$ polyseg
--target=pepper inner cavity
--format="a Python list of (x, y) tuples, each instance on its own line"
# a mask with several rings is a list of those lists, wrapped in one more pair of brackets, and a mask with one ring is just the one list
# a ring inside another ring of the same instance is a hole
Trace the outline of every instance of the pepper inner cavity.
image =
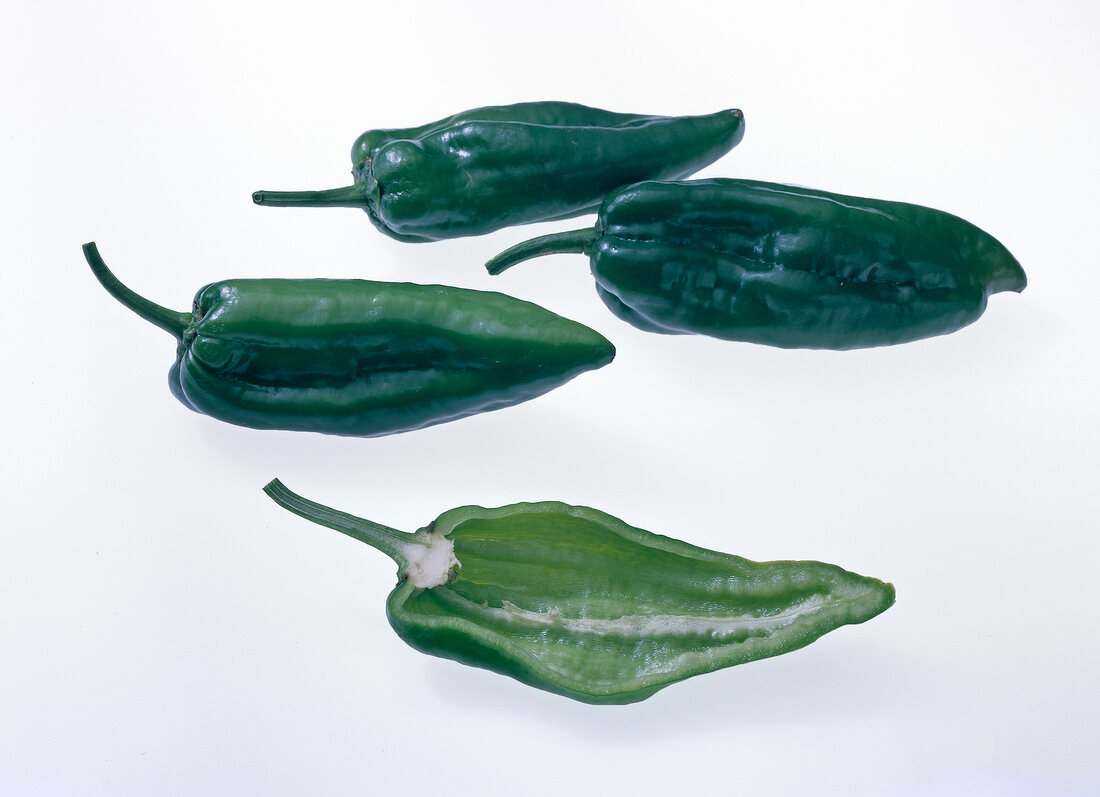
[(552, 517), (527, 516), (522, 527), (480, 520), (463, 523), (449, 534), (464, 570), (447, 589), (472, 604), (504, 610), (505, 600), (525, 612), (547, 615), (556, 609), (562, 618), (584, 618), (617, 622), (626, 617), (730, 618), (775, 616), (825, 597), (820, 586), (760, 582), (756, 564), (734, 558), (727, 562), (703, 561), (639, 545), (597, 524), (575, 519), (566, 526)]

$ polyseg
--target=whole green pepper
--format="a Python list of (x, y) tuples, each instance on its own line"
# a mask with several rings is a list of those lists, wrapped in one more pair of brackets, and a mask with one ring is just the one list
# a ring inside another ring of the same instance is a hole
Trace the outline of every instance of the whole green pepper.
[(563, 384), (580, 373), (603, 366), (614, 358), (614, 346), (595, 331), (527, 302), (496, 293), (442, 286), (331, 279), (265, 279), (220, 281), (198, 290), (191, 313), (180, 313), (156, 305), (123, 286), (108, 269), (92, 242), (83, 249), (95, 276), (112, 295), (142, 317), (177, 337), (177, 359), (170, 372), (170, 390), (187, 407), (227, 422), (252, 428), (310, 431), (349, 436), (376, 436), (407, 431), (523, 402)]
[(705, 116), (666, 117), (616, 113), (565, 102), (533, 102), (475, 109), (421, 127), (366, 131), (352, 147), (354, 185), (325, 191), (280, 192), (258, 191), (252, 197), (259, 205), (354, 207), (364, 209), (378, 230), (400, 241), (421, 242), (484, 234), (507, 226), (567, 218), (595, 210), (604, 196), (615, 187), (645, 179), (680, 179), (719, 159), (743, 138), (743, 113), (732, 109)]
[(839, 195), (811, 189), (746, 180), (716, 179), (678, 182), (642, 182), (615, 190), (604, 201), (594, 228), (543, 236), (517, 245), (491, 260), (486, 267), (494, 275), (530, 257), (563, 252), (587, 253), (600, 296), (616, 315), (643, 330), (668, 333), (693, 333), (791, 348), (849, 349), (893, 344), (949, 333), (975, 321), (983, 313), (990, 293), (1024, 289), (1027, 279), (1018, 261), (995, 238), (956, 216), (917, 205)]
[(493, 509), (470, 506), (450, 510), (412, 535), (308, 501), (274, 480), (263, 489), (273, 500), (294, 513), (369, 544), (396, 561), (400, 580), (386, 602), (389, 622), (401, 638), (420, 651), (511, 676), (532, 686), (592, 704), (625, 704), (645, 699), (661, 688), (688, 677), (795, 650), (842, 625), (862, 623), (894, 604), (893, 586), (814, 561), (753, 562), (644, 531), (594, 509), (553, 502), (515, 504)]

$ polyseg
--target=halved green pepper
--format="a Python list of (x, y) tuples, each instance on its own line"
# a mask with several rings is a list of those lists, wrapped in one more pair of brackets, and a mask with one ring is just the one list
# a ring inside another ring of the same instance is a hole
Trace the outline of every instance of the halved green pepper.
[(400, 581), (387, 600), (388, 620), (401, 638), (420, 651), (505, 674), (527, 684), (588, 703), (623, 704), (645, 699), (660, 689), (684, 678), (799, 649), (839, 626), (865, 622), (894, 604), (893, 586), (816, 561), (753, 562), (641, 530), (595, 509), (553, 502), (523, 503), (492, 509), (470, 506), (450, 510), (416, 533), (406, 533), (306, 500), (275, 479), (263, 489), (272, 499), (295, 514), (369, 544), (395, 559)]
[(225, 280), (199, 289), (190, 313), (175, 312), (142, 298), (116, 280), (92, 243), (88, 243), (83, 251), (97, 279), (116, 299), (177, 338), (177, 359), (170, 372), (170, 390), (187, 407), (230, 423), (253, 428), (310, 431), (353, 436), (376, 436), (412, 430), (523, 402), (563, 384), (580, 373), (603, 366), (614, 358), (614, 346), (597, 332), (533, 304), (500, 294), (445, 286), (330, 279), (281, 279)]
[(616, 315), (643, 330), (666, 333), (693, 333), (791, 348), (848, 349), (893, 344), (949, 333), (975, 321), (984, 312), (990, 293), (1024, 290), (1027, 278), (1018, 262), (998, 240), (963, 219), (941, 211), (905, 203), (854, 197), (787, 185), (731, 179), (674, 182), (643, 182), (618, 189), (606, 197), (594, 228), (547, 235), (519, 244), (489, 261), (487, 268), (494, 275), (530, 257), (565, 252), (588, 254), (600, 297)]
[(530, 102), (474, 109), (416, 128), (371, 130), (358, 137), (352, 149), (354, 185), (331, 190), (282, 192), (258, 191), (252, 197), (260, 205), (297, 206), (329, 206), (362, 208), (381, 232), (404, 242), (421, 242), (483, 234), (508, 226), (570, 217), (595, 210), (606, 193), (622, 185), (646, 179), (677, 179), (686, 177), (718, 159), (740, 141), (744, 134), (743, 114), (735, 108), (704, 116), (671, 117), (616, 113), (567, 102)]

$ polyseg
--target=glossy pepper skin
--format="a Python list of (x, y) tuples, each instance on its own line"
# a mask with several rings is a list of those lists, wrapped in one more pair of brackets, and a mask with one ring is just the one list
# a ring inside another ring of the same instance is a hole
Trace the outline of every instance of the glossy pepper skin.
[(663, 687), (692, 676), (798, 649), (840, 626), (865, 622), (894, 604), (893, 586), (815, 561), (752, 562), (638, 529), (595, 509), (553, 502), (523, 503), (491, 509), (469, 506), (451, 510), (411, 535), (308, 501), (275, 480), (264, 488), (269, 496), (291, 512), (360, 540), (391, 556), (399, 567), (399, 582), (387, 601), (388, 620), (400, 637), (417, 650), (511, 676), (529, 685), (593, 704), (625, 704), (645, 699)]
[(121, 284), (106, 267), (94, 244), (86, 244), (83, 251), (97, 278), (116, 299), (177, 338), (177, 359), (170, 372), (170, 386), (174, 396), (191, 409), (230, 423), (251, 428), (309, 431), (352, 436), (376, 436), (408, 431), (523, 402), (557, 387), (581, 373), (609, 363), (615, 354), (612, 344), (591, 329), (532, 304), (500, 294), (442, 286), (348, 280), (308, 279), (227, 280), (206, 286), (197, 293), (191, 313), (178, 313), (149, 302)]
[(486, 264), (494, 274), (528, 258), (565, 251), (588, 254), (601, 299), (621, 318), (643, 330), (668, 333), (693, 333), (788, 348), (849, 349), (895, 344), (952, 332), (975, 321), (983, 312), (991, 293), (1023, 290), (1027, 280), (1019, 263), (1000, 242), (970, 223), (945, 212), (906, 203), (845, 196), (817, 190), (747, 180), (717, 179), (675, 182), (642, 182), (615, 190), (603, 202), (595, 228), (544, 236), (513, 247)]
[(742, 112), (733, 109), (703, 116), (666, 117), (616, 113), (565, 102), (536, 102), (473, 109), (421, 127), (369, 131), (359, 136), (352, 149), (354, 185), (325, 191), (280, 192), (258, 191), (252, 197), (260, 205), (305, 206), (334, 206), (362, 208), (381, 232), (404, 242), (422, 242), (484, 234), (509, 226), (571, 217), (595, 210), (608, 192), (625, 184), (647, 179), (682, 179), (718, 159), (742, 139), (744, 128)]

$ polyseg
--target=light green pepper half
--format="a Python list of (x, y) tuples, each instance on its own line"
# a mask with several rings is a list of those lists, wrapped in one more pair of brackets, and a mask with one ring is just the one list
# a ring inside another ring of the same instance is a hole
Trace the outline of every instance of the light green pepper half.
[(532, 686), (589, 703), (624, 704), (645, 699), (664, 687), (692, 676), (798, 649), (839, 626), (865, 622), (894, 604), (894, 586), (815, 561), (754, 562), (638, 529), (595, 509), (554, 502), (520, 503), (492, 509), (470, 506), (450, 510), (416, 533), (401, 532), (309, 501), (274, 480), (263, 489), (274, 501), (298, 515), (361, 540), (389, 555), (399, 566), (399, 583), (387, 600), (388, 619), (399, 636), (417, 650), (508, 675)]

